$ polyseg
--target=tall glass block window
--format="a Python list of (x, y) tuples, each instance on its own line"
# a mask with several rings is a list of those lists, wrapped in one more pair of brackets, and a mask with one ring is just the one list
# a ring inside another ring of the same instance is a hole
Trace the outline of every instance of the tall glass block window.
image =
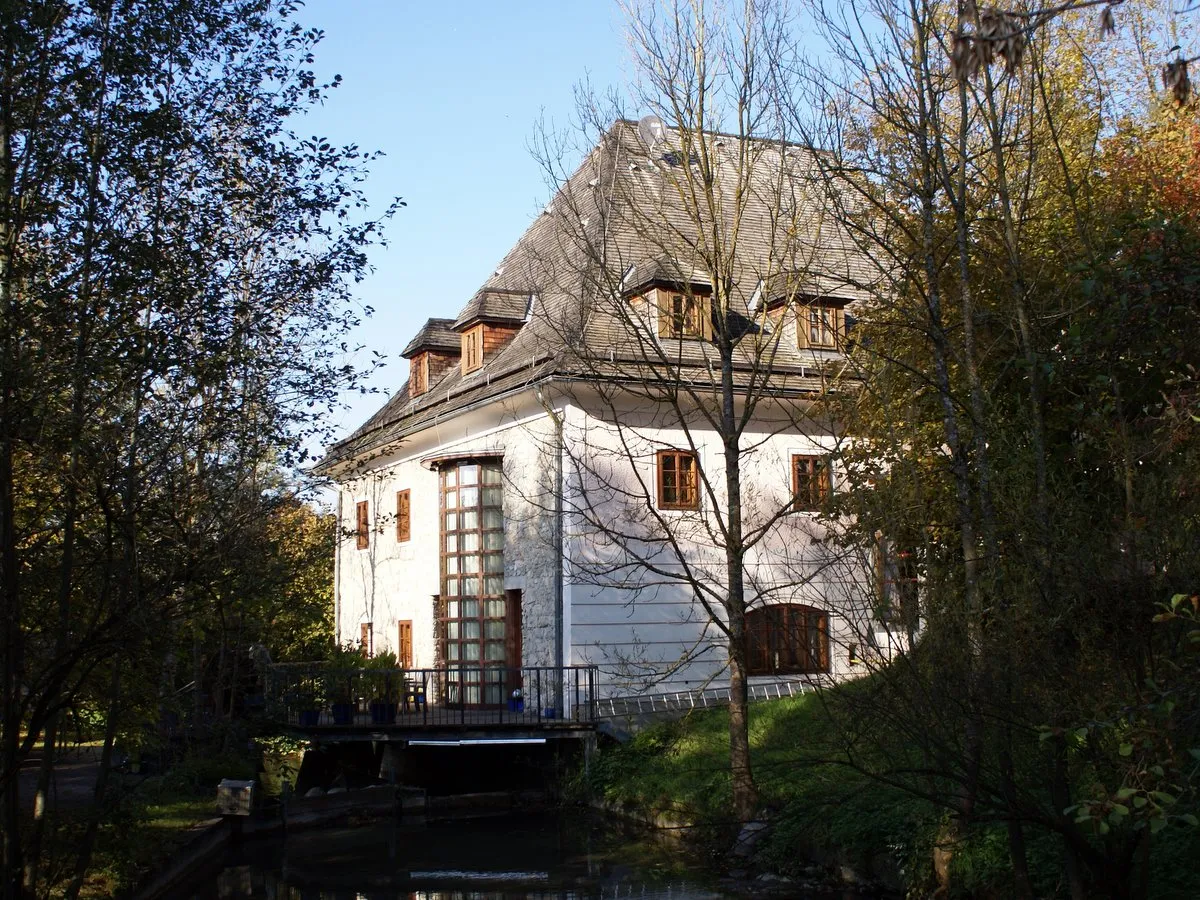
[(445, 664), (450, 671), (448, 700), (470, 705), (503, 703), (506, 657), (506, 610), (503, 556), (504, 532), (501, 461), (456, 462), (441, 469), (441, 545)]

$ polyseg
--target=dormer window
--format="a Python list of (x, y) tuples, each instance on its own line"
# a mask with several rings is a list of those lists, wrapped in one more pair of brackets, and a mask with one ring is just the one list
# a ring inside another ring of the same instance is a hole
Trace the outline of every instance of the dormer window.
[(428, 391), (429, 373), (429, 358), (427, 353), (421, 353), (410, 361), (409, 393), (411, 397), (420, 396)]
[(836, 349), (840, 343), (844, 334), (844, 308), (835, 306), (818, 304), (810, 304), (797, 306), (797, 321), (798, 343), (799, 348), (828, 349)]
[(709, 298), (704, 296), (688, 295), (660, 289), (658, 293), (659, 313), (659, 338), (706, 340), (711, 339), (711, 315)]
[(478, 369), (482, 365), (484, 325), (480, 324), (464, 331), (461, 336), (461, 347), (462, 373), (465, 375)]

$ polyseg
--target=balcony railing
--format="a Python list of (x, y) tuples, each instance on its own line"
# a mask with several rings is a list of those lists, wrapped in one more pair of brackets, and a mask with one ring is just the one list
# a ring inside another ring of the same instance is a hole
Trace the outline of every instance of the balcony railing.
[(563, 723), (592, 723), (595, 718), (596, 667), (540, 667), (458, 666), (435, 669), (348, 669), (320, 663), (274, 664), (267, 673), (264, 688), (267, 713), (277, 720), (304, 729), (405, 726), (552, 725)]

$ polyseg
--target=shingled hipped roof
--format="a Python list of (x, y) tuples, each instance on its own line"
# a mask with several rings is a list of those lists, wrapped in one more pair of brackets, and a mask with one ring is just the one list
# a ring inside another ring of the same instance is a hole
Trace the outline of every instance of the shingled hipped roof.
[(453, 325), (454, 331), (461, 331), (479, 322), (506, 324), (516, 324), (524, 321), (529, 307), (532, 291), (484, 289), (477, 292), (460, 313)]
[(430, 318), (400, 354), (405, 358), (411, 358), (421, 352), (430, 351), (459, 355), (461, 348), (461, 339), (453, 330), (455, 323), (453, 319), (437, 318)]
[[(763, 348), (776, 324), (756, 318), (756, 303), (778, 293), (850, 303), (864, 296), (873, 271), (849, 238), (824, 216), (828, 185), (820, 182), (810, 149), (773, 142), (749, 141), (749, 152), (740, 153), (738, 137), (702, 134), (712, 156), (717, 210), (732, 210), (743, 200), (736, 242), (737, 258), (720, 263), (728, 270), (714, 273), (704, 245), (713, 226), (688, 205), (688, 193), (671, 182), (683, 175), (680, 153), (651, 152), (638, 137), (636, 123), (621, 120), (612, 127), (449, 326), (458, 331), (477, 321), (525, 323), (503, 348), (484, 357), (482, 367), (464, 375), (458, 365), (447, 368), (416, 398), (401, 390), (351, 436), (333, 446), (317, 470), (329, 472), (350, 461), (386, 452), (431, 422), (549, 378), (618, 381), (667, 377), (707, 384), (719, 359), (714, 343), (659, 338), (652, 316), (639, 323), (631, 317), (628, 291), (651, 283), (712, 285), (714, 278), (733, 293), (723, 298), (741, 341), (735, 351), (736, 382), (751, 384), (751, 372), (763, 365)], [(823, 389), (822, 367), (836, 363), (836, 355), (800, 349), (788, 341), (775, 341), (770, 350), (771, 391), (774, 396), (801, 395)], [(753, 159), (748, 182), (737, 189), (737, 167), (747, 158)], [(447, 340), (445, 318), (436, 326), (437, 340)], [(404, 351), (414, 350), (423, 336), (419, 335)]]

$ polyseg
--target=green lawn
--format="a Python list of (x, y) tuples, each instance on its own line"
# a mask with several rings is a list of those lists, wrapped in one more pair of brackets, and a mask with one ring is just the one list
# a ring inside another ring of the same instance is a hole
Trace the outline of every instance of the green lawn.
[[(828, 760), (839, 759), (839, 733), (832, 722), (825, 702), (837, 703), (837, 691), (868, 689), (863, 682), (838, 688), (822, 699), (813, 694), (752, 704), (749, 716), (753, 764), (762, 803), (775, 825), (754, 858), (757, 865), (785, 874), (797, 874), (814, 855), (831, 863), (845, 863), (862, 873), (890, 873), (921, 894), (934, 886), (930, 851), (946, 812), (933, 804)], [(728, 716), (724, 710), (708, 710), (642, 732), (627, 744), (605, 747), (591, 766), (590, 787), (609, 802), (646, 811), (672, 811), (677, 817), (696, 823), (715, 847), (728, 847), (732, 840), (728, 762)], [(1006, 832), (1001, 825), (977, 826), (954, 859), (954, 882), (965, 891), (1004, 897), (1009, 873)], [(1196, 830), (1178, 826), (1155, 838), (1151, 897), (1200, 896), (1200, 841)], [(1030, 835), (1029, 859), (1040, 897), (1060, 893), (1061, 860), (1056, 837)], [(889, 750), (892, 762), (912, 749), (894, 745)]]

